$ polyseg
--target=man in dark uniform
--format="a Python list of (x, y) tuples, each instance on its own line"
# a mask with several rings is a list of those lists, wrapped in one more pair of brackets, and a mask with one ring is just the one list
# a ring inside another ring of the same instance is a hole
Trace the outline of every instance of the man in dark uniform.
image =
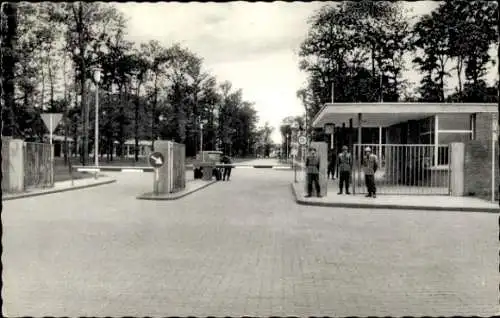
[(371, 197), (376, 198), (375, 172), (377, 171), (378, 167), (378, 159), (376, 155), (372, 153), (370, 147), (365, 147), (365, 154), (363, 162), (363, 168), (365, 176), (365, 184), (367, 188), (368, 193), (365, 197)]
[(330, 176), (331, 176), (334, 181), (336, 178), (336, 174), (337, 160), (336, 151), (337, 150), (333, 149), (330, 154), (330, 158), (328, 166), (328, 173), (327, 177), (329, 180)]
[(348, 196), (350, 194), (349, 189), (350, 178), (352, 169), (353, 162), (351, 155), (348, 151), (348, 147), (343, 145), (342, 152), (338, 158), (338, 167), (340, 176), (339, 187), (339, 195), (343, 193), (344, 183), (345, 185), (345, 191)]
[[(222, 180), (225, 181), (226, 181), (226, 177), (228, 182), (230, 179), (232, 167), (230, 166), (226, 166), (224, 167), (223, 168), (223, 176)], [(231, 164), (232, 162), (228, 155), (224, 155), (221, 161), (222, 161), (223, 164)]]
[(312, 192), (313, 182), (316, 189), (317, 197), (321, 197), (320, 187), (319, 182), (319, 173), (320, 163), (318, 155), (317, 157), (316, 149), (312, 148), (309, 148), (309, 154), (306, 160), (307, 184), (307, 193), (306, 197), (312, 197)]

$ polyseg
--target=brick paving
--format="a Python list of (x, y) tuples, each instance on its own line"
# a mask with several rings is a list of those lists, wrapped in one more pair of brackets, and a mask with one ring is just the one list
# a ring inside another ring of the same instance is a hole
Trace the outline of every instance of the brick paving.
[(403, 315), (494, 315), (500, 311), (498, 304), (498, 217), (494, 214), (450, 212), (336, 209), (296, 205), (290, 192), (292, 172), (267, 169), (234, 169), (231, 182), (220, 182), (177, 201), (147, 201), (134, 199), (137, 195), (151, 190), (152, 174), (112, 174), (118, 178), (117, 183), (90, 189), (4, 202), (3, 221), (3, 314), (9, 316), (161, 316), (324, 315), (330, 316)]

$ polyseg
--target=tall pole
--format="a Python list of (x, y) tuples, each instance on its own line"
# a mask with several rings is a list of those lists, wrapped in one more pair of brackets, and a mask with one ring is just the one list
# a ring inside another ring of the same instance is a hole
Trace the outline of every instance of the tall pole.
[[(99, 164), (99, 84), (97, 80), (96, 82), (96, 95), (95, 116), (95, 143), (94, 156), (96, 169), (98, 168)], [(98, 176), (97, 169), (95, 173), (95, 177), (97, 180), (97, 174)]]
[(384, 102), (383, 101), (383, 80), (382, 71), (380, 74), (380, 98), (379, 96), (380, 100), (380, 103)]
[(332, 80), (332, 85), (331, 90), (332, 88), (331, 97), (331, 102), (333, 105), (334, 101), (334, 83)]
[(100, 84), (96, 83), (96, 95), (95, 116), (95, 165), (97, 168), (99, 165), (99, 114), (99, 85)]
[(49, 119), (50, 125), (49, 123), (50, 137), (50, 182), (52, 186), (54, 182), (54, 158), (53, 139), (53, 114), (51, 114), (49, 115)]
[(200, 123), (200, 154), (203, 150), (203, 123)]
[(496, 162), (495, 161), (496, 157), (495, 152), (496, 140), (494, 139), (498, 138), (497, 130), (498, 128), (496, 124), (496, 120), (493, 115), (492, 118), (492, 145), (491, 143), (492, 148), (492, 152), (491, 165), (492, 163), (491, 170), (491, 201), (495, 203), (495, 166)]

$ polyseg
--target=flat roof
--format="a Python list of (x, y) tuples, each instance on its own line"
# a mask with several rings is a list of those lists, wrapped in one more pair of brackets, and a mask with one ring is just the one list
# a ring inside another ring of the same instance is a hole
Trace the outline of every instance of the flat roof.
[(353, 127), (357, 127), (358, 113), (362, 113), (362, 127), (387, 127), (402, 122), (410, 120), (416, 120), (444, 113), (448, 114), (457, 113), (465, 114), (482, 113), (498, 113), (498, 104), (494, 103), (326, 103), (316, 115), (312, 122), (313, 127), (320, 128), (329, 123), (341, 126), (344, 122), (348, 127), (350, 118), (353, 120)]

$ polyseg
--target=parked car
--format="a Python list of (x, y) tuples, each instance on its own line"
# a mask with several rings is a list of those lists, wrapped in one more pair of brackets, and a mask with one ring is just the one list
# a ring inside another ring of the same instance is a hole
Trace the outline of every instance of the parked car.
[(212, 170), (212, 176), (216, 178), (216, 180), (220, 180), (222, 177), (222, 172), (220, 168), (215, 167), (215, 165), (220, 163), (223, 153), (220, 151), (202, 151), (196, 155), (196, 159), (193, 163), (194, 178), (199, 179), (203, 177), (203, 169), (208, 165), (212, 165), (214, 166)]

